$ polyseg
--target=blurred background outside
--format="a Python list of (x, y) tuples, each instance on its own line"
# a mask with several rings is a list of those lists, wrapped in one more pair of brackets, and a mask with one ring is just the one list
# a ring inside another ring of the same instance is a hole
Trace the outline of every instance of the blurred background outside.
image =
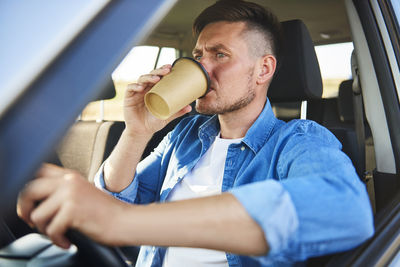
[[(173, 48), (166, 47), (144, 46), (137, 46), (132, 49), (112, 74), (112, 77), (116, 91), (116, 95), (112, 100), (96, 101), (91, 103), (82, 111), (81, 120), (99, 120), (101, 111), (103, 108), (103, 120), (114, 120), (123, 121), (123, 116), (122, 107), (124, 94), (127, 84), (136, 82), (140, 75), (148, 73), (152, 70), (166, 64), (172, 64), (175, 59), (179, 56), (179, 51)], [(317, 46), (315, 48), (319, 62), (323, 81), (323, 98), (330, 98), (337, 97), (339, 85), (343, 80), (351, 79), (351, 67), (350, 60), (353, 49), (352, 42)]]

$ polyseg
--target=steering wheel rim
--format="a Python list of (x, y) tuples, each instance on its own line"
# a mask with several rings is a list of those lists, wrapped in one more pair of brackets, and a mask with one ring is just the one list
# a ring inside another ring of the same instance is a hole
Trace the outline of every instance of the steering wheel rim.
[(123, 267), (127, 267), (129, 266), (125, 257), (120, 250), (116, 247), (107, 246), (99, 244), (83, 234), (73, 229), (69, 229), (66, 234), (66, 236), (78, 249), (78, 253), (87, 264), (94, 266), (106, 267), (108, 266)]

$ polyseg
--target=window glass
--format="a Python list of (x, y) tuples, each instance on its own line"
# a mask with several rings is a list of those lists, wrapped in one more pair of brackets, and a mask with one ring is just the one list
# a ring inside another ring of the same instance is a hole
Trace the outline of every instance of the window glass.
[[(109, 120), (116, 120), (123, 121), (123, 112), (122, 108), (123, 104), (123, 99), (126, 87), (128, 84), (136, 82), (140, 75), (148, 73), (153, 70), (155, 65), (160, 66), (168, 63), (170, 64), (176, 59), (176, 49), (172, 48), (161, 48), (158, 62), (156, 62), (160, 48), (153, 46), (137, 46), (132, 49), (112, 74), (112, 77), (116, 91), (116, 96), (110, 100), (91, 102), (83, 111), (81, 117), (82, 120), (96, 120), (100, 119)], [(102, 108), (104, 108), (104, 117), (102, 117), (101, 112)]]
[(340, 84), (343, 80), (351, 79), (351, 54), (353, 50), (353, 44), (350, 42), (346, 43), (341, 43), (337, 44), (325, 45), (316, 46), (315, 48), (319, 63), (323, 82), (323, 98), (328, 98), (337, 97), (338, 93), (338, 89)]
[(393, 267), (400, 266), (400, 254), (399, 250), (396, 254), (396, 255), (392, 260), (390, 264), (389, 263), (388, 267)]
[(0, 78), (1, 82), (0, 95), (0, 113), (4, 112), (24, 91), (40, 74), (86, 26), (104, 7), (108, 4), (109, 0), (89, 0), (85, 1), (75, 0), (66, 1), (54, 0), (42, 0), (38, 1), (22, 0), (17, 1), (0, 1), (0, 35), (2, 38), (0, 45)]
[(399, 26), (400, 24), (400, 1), (398, 0), (392, 0), (391, 3), (396, 17), (398, 24)]
[(148, 46), (139, 46), (133, 48), (123, 60), (115, 70), (112, 74), (113, 81), (116, 83), (128, 83), (135, 82), (140, 75), (147, 73), (154, 69), (156, 59), (159, 49), (158, 47)]
[(157, 63), (157, 67), (155, 68), (158, 68), (166, 64), (172, 64), (177, 57), (176, 49), (173, 48), (163, 47), (161, 50), (158, 62)]

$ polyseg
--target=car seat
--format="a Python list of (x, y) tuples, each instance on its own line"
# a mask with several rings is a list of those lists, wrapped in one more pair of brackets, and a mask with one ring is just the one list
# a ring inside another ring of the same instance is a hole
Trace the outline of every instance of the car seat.
[[(360, 163), (357, 145), (357, 137), (354, 128), (338, 127), (339, 125), (348, 124), (348, 110), (350, 106), (342, 101), (346, 101), (349, 99), (330, 99), (328, 100), (322, 99), (322, 80), (318, 62), (313, 43), (305, 25), (299, 20), (290, 21), (282, 22), (284, 37), (284, 56), (281, 66), (273, 80), (268, 91), (268, 96), (272, 104), (274, 103), (307, 101), (310, 104), (306, 113), (303, 109), (301, 114), (308, 114), (308, 118), (315, 120), (321, 124), (325, 123), (342, 144), (342, 149), (350, 158), (356, 167)], [(312, 258), (307, 261), (307, 266), (322, 266), (330, 260), (331, 256), (327, 256)], [(309, 105), (302, 105), (302, 109), (308, 106)], [(337, 106), (342, 105), (341, 109)], [(341, 121), (341, 116), (344, 121)]]
[(56, 157), (52, 161), (67, 168), (73, 169), (78, 171), (86, 177), (92, 182), (96, 173), (103, 162), (109, 156), (120, 137), (125, 127), (124, 122), (118, 121), (77, 121), (69, 130), (58, 147), (56, 149)]
[(312, 40), (304, 23), (299, 20), (293, 20), (282, 22), (284, 43), (284, 47), (283, 51), (284, 55), (281, 66), (273, 80), (268, 91), (268, 96), (272, 104), (276, 103), (289, 102), (297, 103), (303, 101), (307, 101), (309, 105), (304, 105), (307, 109), (305, 117), (313, 120), (327, 127), (339, 140), (342, 144), (342, 150), (349, 156), (357, 170), (360, 177), (364, 177), (364, 170), (361, 157), (365, 156), (360, 154), (357, 144), (357, 137), (354, 127), (354, 120), (352, 108), (352, 99), (351, 82), (344, 82), (342, 86), (340, 98), (336, 99), (322, 99), (322, 81), (318, 61)]

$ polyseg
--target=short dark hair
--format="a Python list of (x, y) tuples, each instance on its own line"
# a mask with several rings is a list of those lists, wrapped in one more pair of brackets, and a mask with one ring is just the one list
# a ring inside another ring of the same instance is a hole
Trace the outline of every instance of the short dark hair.
[(214, 4), (205, 9), (195, 20), (193, 26), (193, 32), (196, 37), (208, 24), (221, 21), (236, 22), (246, 22), (247, 30), (251, 30), (259, 32), (263, 35), (266, 42), (270, 44), (271, 51), (276, 58), (279, 64), (281, 59), (282, 39), (281, 24), (275, 15), (269, 10), (255, 3), (238, 0), (219, 0)]

